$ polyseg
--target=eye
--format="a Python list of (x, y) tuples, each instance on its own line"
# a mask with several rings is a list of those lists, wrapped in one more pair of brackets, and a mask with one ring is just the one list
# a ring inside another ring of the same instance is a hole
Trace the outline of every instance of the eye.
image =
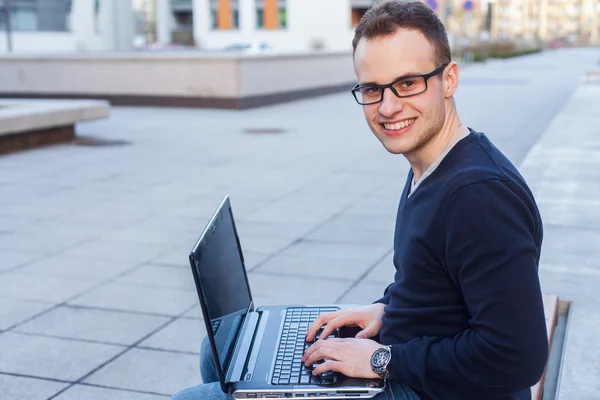
[(376, 87), (365, 87), (367, 88), (363, 88), (361, 91), (366, 94), (375, 94), (380, 92), (380, 88)]
[(399, 83), (399, 86), (404, 89), (409, 89), (415, 86), (416, 85), (416, 81), (415, 80), (407, 79), (408, 80), (404, 80)]

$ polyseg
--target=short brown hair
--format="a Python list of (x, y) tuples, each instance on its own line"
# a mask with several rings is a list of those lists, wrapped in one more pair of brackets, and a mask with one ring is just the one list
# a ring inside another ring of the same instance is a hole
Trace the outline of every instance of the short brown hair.
[(389, 36), (395, 33), (398, 28), (420, 31), (434, 47), (434, 61), (438, 67), (451, 61), (451, 51), (445, 27), (433, 10), (427, 5), (420, 1), (410, 0), (389, 0), (376, 5), (367, 11), (356, 28), (353, 43), (353, 51), (355, 52), (359, 41), (363, 38), (368, 39), (383, 36)]

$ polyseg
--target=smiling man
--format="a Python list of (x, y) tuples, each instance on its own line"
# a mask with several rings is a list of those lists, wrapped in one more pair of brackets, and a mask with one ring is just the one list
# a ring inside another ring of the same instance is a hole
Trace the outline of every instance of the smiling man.
[(515, 167), (484, 134), (467, 127), (459, 118), (454, 98), (459, 82), (459, 68), (452, 60), (445, 28), (433, 11), (419, 1), (390, 1), (378, 5), (368, 11), (356, 29), (354, 41), (354, 61), (358, 82), (352, 92), (374, 134), (388, 151), (406, 157), (411, 166), (398, 209), (394, 245), (395, 281), (386, 289), (383, 297), (370, 306), (323, 315), (308, 329), (307, 340), (312, 342), (318, 329), (325, 325), (321, 338), (341, 326), (358, 325), (362, 330), (356, 338), (319, 340), (305, 352), (303, 360), (308, 366), (319, 360), (327, 360), (315, 368), (314, 375), (330, 370), (356, 377), (385, 377), (396, 399), (531, 399), (530, 389), (541, 377), (547, 361), (548, 347), (538, 269), (543, 233), (542, 222), (532, 193)]
[[(375, 6), (367, 12), (356, 29), (354, 41), (354, 61), (358, 82), (352, 93), (373, 133), (389, 152), (405, 156), (411, 166), (398, 209), (394, 242), (395, 280), (385, 289), (383, 297), (371, 305), (320, 315), (307, 330), (306, 341), (313, 342), (319, 329), (324, 328), (318, 339), (305, 353), (302, 361), (313, 368), (313, 375), (334, 371), (356, 378), (383, 378), (387, 380), (386, 392), (376, 395), (375, 400), (452, 399), (501, 400), (531, 398), (530, 389), (541, 377), (547, 361), (548, 347), (538, 269), (543, 234), (542, 223), (533, 195), (517, 170), (484, 134), (467, 127), (459, 118), (454, 99), (459, 84), (459, 68), (452, 60), (445, 28), (433, 11), (419, 1), (388, 1)], [(220, 389), (209, 347), (205, 341), (201, 356), (203, 384), (174, 395), (176, 400), (213, 400), (229, 398)], [(360, 332), (352, 338), (328, 338), (333, 331), (344, 326), (359, 326)]]

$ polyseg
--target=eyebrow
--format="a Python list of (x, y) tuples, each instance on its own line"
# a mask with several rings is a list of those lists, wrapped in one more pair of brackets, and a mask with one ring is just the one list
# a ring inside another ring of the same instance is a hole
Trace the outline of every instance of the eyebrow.
[[(403, 79), (416, 76), (423, 75), (423, 74), (416, 72), (410, 72), (403, 75), (397, 77), (393, 79), (390, 83), (393, 82)], [(373, 82), (360, 83), (359, 81), (359, 86), (379, 86), (383, 85), (372, 81)]]

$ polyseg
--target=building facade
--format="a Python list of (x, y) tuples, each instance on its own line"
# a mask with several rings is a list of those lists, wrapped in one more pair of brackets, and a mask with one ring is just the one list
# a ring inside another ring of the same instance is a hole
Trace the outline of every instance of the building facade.
[[(280, 51), (301, 51), (318, 49), (335, 50), (348, 50), (351, 44), (354, 28), (368, 9), (381, 0), (184, 0), (138, 0), (142, 1), (156, 1), (156, 41), (160, 43), (176, 42), (208, 49), (220, 49), (239, 43), (264, 43), (271, 47)], [(478, 37), (485, 26), (485, 20), (487, 16), (487, 0), (423, 0), (438, 12), (443, 21), (447, 24), (451, 39), (460, 35)]]
[(49, 52), (53, 53), (60, 52), (116, 50), (131, 50), (134, 30), (131, 2), (124, 0), (0, 0), (0, 53), (8, 52), (10, 46), (13, 53), (26, 53), (31, 52), (42, 53)]
[(221, 49), (238, 44), (263, 44), (278, 51), (301, 51), (319, 49), (335, 51), (349, 49), (354, 27), (362, 15), (376, 0), (189, 0), (156, 0), (156, 18), (157, 42), (162, 43), (177, 42), (205, 49)]
[(547, 43), (558, 40), (577, 45), (600, 45), (600, 0), (497, 0), (493, 5), (492, 36), (499, 39)]

